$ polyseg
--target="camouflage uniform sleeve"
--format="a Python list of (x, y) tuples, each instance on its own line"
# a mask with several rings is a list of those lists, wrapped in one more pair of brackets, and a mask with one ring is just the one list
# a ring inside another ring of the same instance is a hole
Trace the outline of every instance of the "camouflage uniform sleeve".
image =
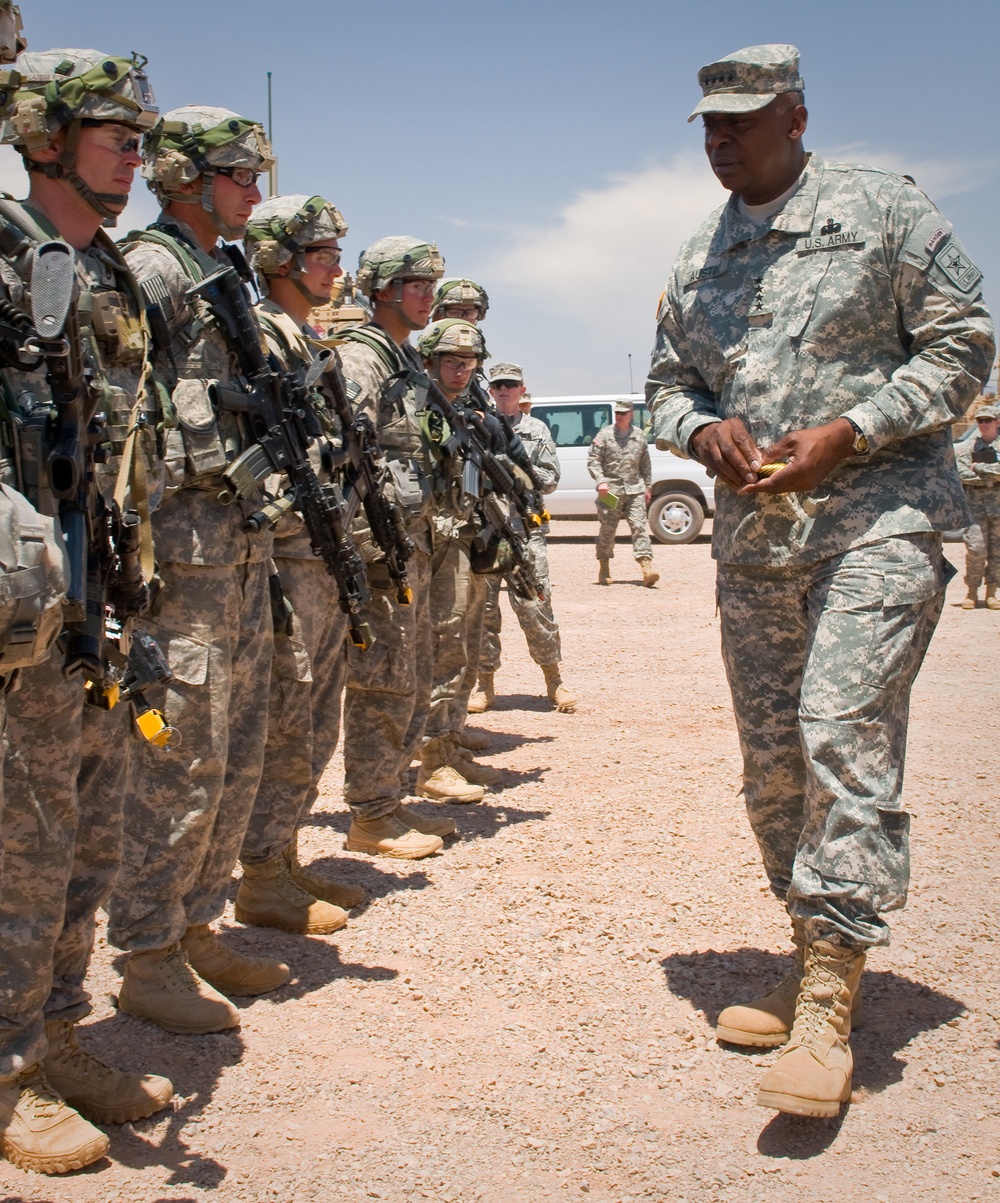
[(601, 432), (598, 432), (591, 444), (588, 454), (587, 464), (588, 472), (598, 485), (605, 482), (603, 466), (603, 441), (601, 437)]
[(175, 257), (163, 248), (152, 243), (139, 242), (133, 245), (125, 254), (126, 261), (139, 286), (146, 280), (159, 275), (165, 287), (173, 313), (166, 315), (170, 332), (174, 334), (189, 322), (193, 316), (193, 312), (187, 301), (186, 294), (192, 284)]
[(537, 450), (533, 456), (533, 462), (543, 494), (549, 494), (555, 491), (561, 475), (561, 468), (554, 441), (547, 426), (539, 421), (539, 425), (542, 429), (541, 437), (534, 441), (534, 446)]
[(956, 461), (959, 475), (963, 482), (974, 482), (978, 479), (972, 463), (972, 454), (976, 440), (974, 435), (955, 446)]
[(883, 238), (896, 300), (900, 329), (905, 332), (911, 356), (870, 399), (859, 403), (844, 414), (862, 430), (874, 451), (893, 441), (937, 430), (958, 420), (989, 375), (995, 351), (992, 320), (980, 294), (982, 276), (952, 232), (952, 226), (920, 190), (906, 182), (893, 184), (895, 194), (886, 198)]
[(646, 490), (650, 490), (652, 481), (651, 462), (648, 443), (644, 440), (639, 462), (639, 474), (642, 478), (644, 482)]
[(343, 374), (349, 390), (349, 395), (354, 391), (351, 387), (352, 383), (360, 391), (350, 399), (354, 412), (366, 414), (377, 427), (378, 423), (378, 400), (380, 390), (385, 378), (385, 372), (378, 370), (377, 356), (370, 348), (358, 343), (346, 342), (338, 348)]
[(682, 250), (660, 303), (657, 319), (657, 330), (645, 392), (647, 405), (652, 417), (653, 428), (658, 448), (671, 450), (684, 458), (691, 458), (689, 443), (693, 434), (704, 426), (721, 420), (716, 410), (715, 397), (696, 368), (681, 319), (679, 276), (678, 267), (684, 254)]

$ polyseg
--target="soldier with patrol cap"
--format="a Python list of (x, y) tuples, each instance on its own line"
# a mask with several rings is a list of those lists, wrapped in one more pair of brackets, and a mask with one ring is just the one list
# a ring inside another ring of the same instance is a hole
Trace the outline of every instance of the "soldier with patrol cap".
[(966, 573), (967, 597), (962, 603), (962, 609), (974, 610), (978, 602), (978, 590), (985, 577), (985, 606), (991, 610), (1000, 610), (1000, 599), (996, 596), (1000, 578), (1000, 407), (994, 404), (981, 405), (976, 414), (977, 434), (960, 442), (956, 449), (956, 458), (972, 521), (963, 535), (966, 548)]
[(976, 270), (941, 212), (905, 177), (863, 166), (826, 162), (802, 149), (807, 119), (797, 50), (785, 44), (742, 49), (700, 71), (705, 146), (714, 174), (733, 195), (681, 248), (662, 299), (647, 391), (659, 444), (701, 461), (719, 477), (713, 534), (724, 657), (743, 754), (745, 800), (773, 891), (788, 909), (797, 953), (794, 972), (768, 995), (719, 1015), (719, 1038), (750, 1046), (786, 1046), (761, 1083), (760, 1105), (803, 1116), (833, 1116), (852, 1091), (851, 1018), (867, 950), (889, 943), (885, 913), (905, 905), (908, 880), (908, 821), (901, 799), (909, 695), (941, 610), (951, 569), (942, 556), (942, 532), (968, 522), (948, 427), (964, 413), (993, 364), (993, 333)]
[(406, 532), (414, 547), (406, 566), (413, 597), (404, 602), (389, 574), (385, 558), (369, 540), (362, 540), (372, 598), (362, 613), (376, 640), (367, 652), (349, 645), (344, 711), (344, 797), (352, 813), (347, 849), (399, 859), (419, 859), (439, 851), (456, 826), (451, 820), (425, 816), (408, 801), (408, 769), (420, 746), (430, 704), (432, 672), (432, 645), (429, 600), (434, 507), (433, 482), (435, 464), (426, 404), (427, 378), (408, 335), (427, 326), (433, 304), (435, 283), (443, 274), (443, 260), (436, 245), (408, 236), (388, 236), (361, 253), (356, 283), (372, 304), (373, 322), (340, 333), (340, 353), (349, 398), (354, 409), (371, 417), (387, 460), (393, 494), (406, 515)]
[(631, 530), (634, 554), (643, 574), (643, 585), (652, 588), (660, 577), (652, 568), (652, 552), (646, 520), (646, 513), (651, 496), (651, 465), (645, 432), (633, 425), (634, 406), (630, 398), (620, 398), (614, 402), (614, 422), (597, 433), (592, 442), (587, 463), (589, 473), (597, 483), (596, 509), (600, 526), (596, 548), (599, 565), (598, 585), (611, 585), (610, 560), (614, 555), (614, 539), (621, 517), (625, 517)]
[[(544, 590), (544, 599), (524, 599), (509, 591), (511, 604), (526, 638), (529, 654), (542, 669), (548, 697), (560, 712), (572, 713), (577, 699), (563, 684), (561, 672), (561, 644), (558, 625), (553, 613), (545, 536), (549, 527), (544, 524), (528, 532), (528, 546), (536, 575)], [(544, 494), (553, 493), (559, 481), (561, 469), (552, 436), (545, 422), (521, 412), (519, 403), (525, 392), (522, 367), (512, 363), (496, 363), (489, 372), (490, 393), (500, 415), (509, 422), (523, 443)], [(482, 644), (480, 654), (478, 688), (469, 701), (468, 711), (479, 714), (495, 703), (494, 676), (500, 665), (502, 620), (499, 601), (500, 577), (488, 580)], [(512, 522), (519, 523), (520, 519), (512, 513)]]
[[(92, 1010), (84, 983), (93, 946), (96, 910), (106, 904), (121, 862), (125, 775), (131, 750), (129, 707), (97, 687), (86, 691), (82, 663), (57, 646), (51, 656), (21, 672), (20, 689), (9, 700), (2, 836), (6, 851), (0, 894), (0, 1146), (9, 1161), (40, 1173), (62, 1173), (85, 1166), (107, 1153), (108, 1139), (89, 1121), (119, 1123), (148, 1116), (168, 1104), (173, 1089), (167, 1078), (123, 1072), (106, 1065), (77, 1043), (76, 1024)], [(78, 293), (72, 302), (80, 345), (74, 350), (93, 373), (90, 391), (101, 399), (91, 429), (99, 429), (102, 449), (94, 470), (104, 507), (86, 514), (95, 531), (87, 556), (100, 546), (100, 532), (119, 501), (123, 510), (145, 510), (159, 495), (164, 415), (160, 394), (151, 381), (142, 300), (134, 279), (101, 224), (113, 224), (127, 203), (143, 130), (155, 123), (157, 111), (141, 57), (121, 58), (86, 49), (21, 53), (14, 67), (21, 78), (1, 138), (21, 153), (31, 184), (26, 202), (0, 201), (4, 254), (0, 261), (0, 286), (11, 313), (30, 329), (36, 251), (64, 244), (74, 251)], [(1, 450), (3, 484), (14, 484), (40, 512), (57, 516), (61, 507), (48, 467), (52, 453), (49, 418), (56, 389), (44, 362), (10, 359), (5, 366), (5, 429), (19, 434)], [(93, 634), (93, 659), (104, 660), (104, 630)], [(85, 620), (67, 611), (77, 633)], [(66, 531), (77, 515), (66, 512)]]
[[(319, 780), (337, 746), (346, 661), (347, 615), (340, 609), (326, 564), (314, 554), (302, 518), (291, 512), (275, 528), (274, 560), (286, 606), (278, 608), (268, 708), (268, 733), (261, 779), (240, 854), (243, 876), (234, 904), (238, 921), (305, 934), (326, 934), (345, 926), (348, 909), (364, 901), (364, 891), (300, 865), (297, 852), (297, 831), (317, 797)], [(329, 297), (333, 283), (342, 273), (340, 243), (348, 228), (338, 209), (322, 196), (297, 194), (269, 198), (254, 209), (244, 240), (263, 297), (256, 310), (270, 353), (282, 371), (304, 375), (316, 358), (315, 330), (307, 323), (312, 309)], [(340, 434), (332, 408), (319, 388), (313, 390), (313, 407), (326, 432), (309, 450), (319, 480), (329, 480), (324, 454)]]
[(177, 426), (167, 432), (165, 498), (153, 519), (158, 571), (148, 625), (168, 656), (174, 679), (150, 694), (161, 697), (184, 740), (167, 758), (138, 747), (130, 772), (124, 867), (110, 909), (110, 941), (130, 953), (119, 998), (120, 1008), (176, 1033), (208, 1033), (239, 1026), (240, 1014), (228, 996), (250, 996), (274, 990), (288, 979), (288, 967), (274, 960), (246, 956), (218, 938), (209, 925), (221, 915), (257, 790), (266, 742), (268, 689), (273, 643), (269, 582), (271, 532), (250, 530), (245, 521), (264, 504), (262, 488), (235, 500), (222, 472), (254, 441), (245, 413), (221, 403), (221, 389), (240, 390), (233, 348), (205, 298), (189, 290), (235, 261), (218, 243), (243, 236), (253, 207), (261, 199), (256, 180), (273, 160), (262, 126), (226, 108), (192, 105), (169, 111), (145, 138), (143, 175), (162, 206), (160, 216), (147, 230), (129, 235), (125, 253), (149, 303), (160, 312), (163, 340), (158, 361), (169, 378)]

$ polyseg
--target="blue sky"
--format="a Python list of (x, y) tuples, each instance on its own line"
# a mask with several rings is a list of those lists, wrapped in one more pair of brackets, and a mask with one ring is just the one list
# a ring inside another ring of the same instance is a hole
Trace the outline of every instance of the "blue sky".
[[(617, 391), (628, 386), (628, 354), (637, 388), (644, 378), (654, 331), (654, 307), (678, 243), (724, 195), (703, 160), (699, 124), (684, 121), (698, 97), (697, 68), (747, 43), (792, 41), (801, 51), (810, 121), (805, 144), (829, 157), (872, 162), (912, 174), (944, 211), (987, 278), (987, 300), (1000, 313), (1000, 149), (996, 139), (1000, 16), (994, 0), (954, 0), (948, 6), (916, 0), (678, 4), (674, 0), (556, 3), (549, 0), (508, 0), (503, 5), (299, 0), (294, 4), (176, 0), (168, 5), (22, 0), (22, 11), (31, 47), (92, 46), (112, 53), (143, 52), (162, 109), (194, 102), (220, 104), (265, 120), (267, 70), (274, 74), (274, 135), (282, 192), (324, 193), (347, 218), (346, 261), (383, 234), (408, 233), (438, 242), (450, 273), (477, 277), (491, 293), (491, 309), (484, 329), (493, 357), (521, 362), (534, 395)], [(139, 182), (132, 217), (148, 221), (151, 203)], [(9, 159), (0, 163), (0, 183), (22, 190)]]

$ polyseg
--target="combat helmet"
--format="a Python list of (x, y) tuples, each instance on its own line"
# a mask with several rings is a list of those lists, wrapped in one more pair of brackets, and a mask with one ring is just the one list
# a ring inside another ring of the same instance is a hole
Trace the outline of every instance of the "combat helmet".
[(434, 320), (446, 316), (444, 309), (451, 305), (476, 306), (478, 310), (477, 321), (483, 321), (489, 308), (489, 299), (486, 290), (476, 282), (466, 278), (448, 278), (441, 281), (435, 294), (433, 315)]
[[(0, 134), (0, 142), (14, 146), (21, 153), (27, 170), (66, 181), (111, 225), (127, 202), (127, 194), (95, 194), (76, 172), (78, 138), (84, 122), (114, 122), (138, 131), (148, 130), (157, 122), (158, 109), (145, 71), (146, 57), (134, 54), (129, 58), (114, 57), (91, 49), (54, 49), (41, 52), (25, 52), (18, 56), (15, 66), (20, 78)], [(67, 129), (65, 147), (56, 162), (41, 163), (29, 158), (30, 153), (51, 146), (53, 135), (60, 129)]]
[(482, 332), (476, 325), (463, 319), (453, 318), (445, 318), (435, 322), (417, 339), (417, 348), (420, 354), (426, 361), (444, 354), (476, 355), (478, 367), (488, 355)]
[(387, 286), (394, 281), (403, 281), (413, 279), (438, 279), (443, 275), (444, 261), (436, 245), (407, 236), (391, 236), (380, 239), (360, 254), (357, 278), (357, 284), (364, 296), (371, 298), (374, 292)]
[[(268, 171), (274, 164), (272, 151), (262, 125), (225, 108), (188, 105), (167, 112), (145, 138), (143, 176), (161, 203), (200, 204), (212, 217), (215, 227), (222, 238), (231, 240), (242, 236), (245, 229), (226, 226), (215, 211), (214, 184), (217, 173), (230, 174), (244, 168), (255, 175)], [(180, 186), (200, 178), (202, 182), (200, 197), (179, 192)]]
[(255, 208), (248, 224), (244, 240), (245, 250), (256, 273), (261, 292), (267, 294), (267, 277), (276, 275), (282, 266), (290, 264), (288, 276), (313, 306), (327, 302), (331, 298), (313, 294), (305, 288), (301, 278), (306, 268), (304, 249), (316, 243), (338, 240), (346, 234), (347, 226), (341, 214), (331, 202), (318, 195), (295, 194), (268, 198)]

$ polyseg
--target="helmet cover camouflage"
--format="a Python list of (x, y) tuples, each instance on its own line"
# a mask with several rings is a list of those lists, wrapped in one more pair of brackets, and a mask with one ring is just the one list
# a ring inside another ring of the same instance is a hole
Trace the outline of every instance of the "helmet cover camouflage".
[(434, 322), (420, 337), (417, 342), (417, 349), (425, 360), (444, 354), (453, 354), (465, 356), (474, 355), (480, 363), (489, 356), (482, 333), (473, 323), (458, 318), (446, 318)]
[(268, 198), (254, 209), (245, 236), (245, 249), (259, 275), (273, 275), (283, 265), (291, 262), (306, 247), (318, 242), (335, 241), (344, 236), (348, 228), (341, 214), (333, 204), (319, 195), (294, 194)]
[(444, 316), (442, 309), (451, 305), (469, 306), (474, 305), (478, 308), (478, 320), (483, 321), (489, 308), (489, 299), (486, 290), (476, 282), (465, 278), (448, 278), (441, 281), (435, 294), (434, 303), (434, 318)]
[(378, 240), (360, 254), (357, 278), (357, 286), (365, 296), (370, 298), (376, 290), (383, 288), (395, 280), (422, 279), (438, 279), (443, 275), (444, 261), (436, 245), (407, 236), (390, 236)]

